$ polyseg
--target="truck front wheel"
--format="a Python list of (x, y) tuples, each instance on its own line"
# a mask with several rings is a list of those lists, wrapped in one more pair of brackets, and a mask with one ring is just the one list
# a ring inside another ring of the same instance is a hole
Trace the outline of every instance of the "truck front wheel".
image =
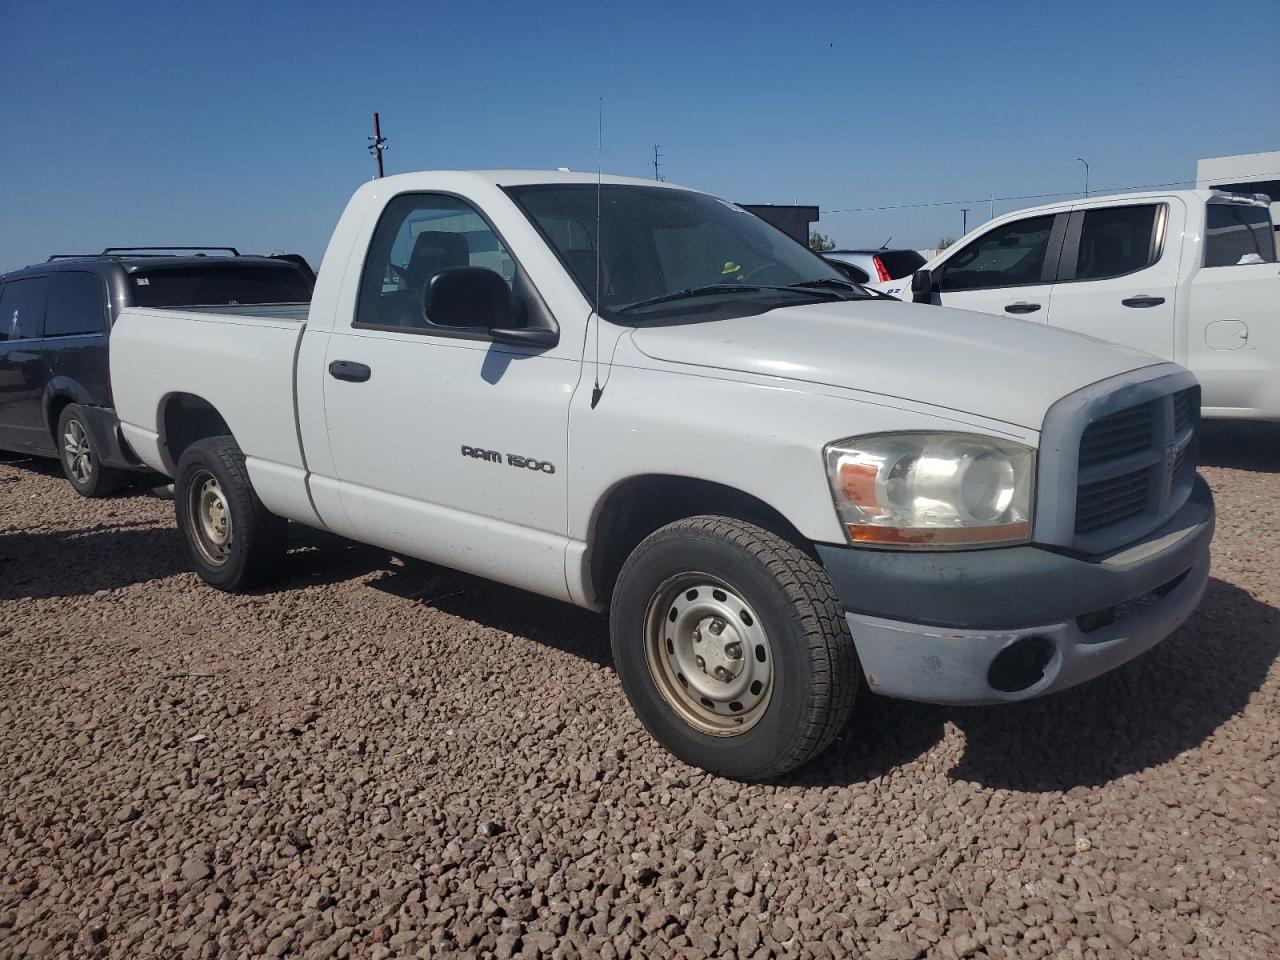
[(252, 488), (240, 448), (230, 436), (220, 436), (197, 441), (185, 450), (179, 461), (173, 493), (178, 527), (198, 575), (210, 585), (232, 593), (262, 584), (274, 574), (285, 550), (287, 521), (268, 512)]
[(615, 666), (633, 708), (652, 736), (680, 759), (715, 774), (742, 780), (772, 779), (796, 767), (825, 749), (847, 720), (860, 679), (858, 661), (841, 606), (822, 567), (798, 547), (761, 527), (734, 518), (702, 516), (671, 523), (645, 538), (623, 565), (613, 596), (610, 619)]

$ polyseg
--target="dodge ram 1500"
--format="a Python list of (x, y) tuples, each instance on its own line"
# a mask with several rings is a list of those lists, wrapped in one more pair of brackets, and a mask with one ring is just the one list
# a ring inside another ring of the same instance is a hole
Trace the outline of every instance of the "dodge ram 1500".
[(309, 308), (125, 309), (114, 329), (110, 368), (124, 439), (145, 463), (174, 477), (177, 520), (194, 566), (206, 582), (230, 591), (260, 583), (274, 572), (289, 520), (609, 613), (614, 665), (640, 720), (673, 754), (710, 771), (741, 779), (772, 778), (819, 753), (845, 724), (861, 679), (877, 694), (944, 703), (1002, 703), (1055, 692), (1114, 668), (1162, 641), (1193, 612), (1206, 585), (1214, 514), (1210, 491), (1196, 473), (1199, 384), (1184, 368), (1131, 349), (999, 317), (895, 301), (868, 293), (788, 237), (728, 201), (664, 183), (562, 172), (424, 172), (377, 179), (356, 191), (329, 242)]

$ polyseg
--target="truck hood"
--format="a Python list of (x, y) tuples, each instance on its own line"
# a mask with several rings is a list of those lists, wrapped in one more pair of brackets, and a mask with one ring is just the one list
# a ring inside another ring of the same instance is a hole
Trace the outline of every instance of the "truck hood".
[(669, 362), (840, 387), (926, 404), (1039, 430), (1049, 407), (1063, 396), (1097, 381), (1161, 361), (1152, 356), (1089, 337), (1018, 320), (936, 306), (883, 300), (834, 302), (782, 308), (747, 317), (635, 328), (632, 342), (646, 357)]

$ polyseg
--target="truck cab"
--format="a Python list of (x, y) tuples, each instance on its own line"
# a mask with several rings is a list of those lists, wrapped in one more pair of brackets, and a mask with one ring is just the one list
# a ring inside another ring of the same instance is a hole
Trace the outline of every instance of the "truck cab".
[(872, 284), (890, 295), (1015, 318), (1090, 335), (1173, 360), (1191, 369), (1202, 382), (1205, 418), (1280, 420), (1280, 341), (1273, 322), (1280, 280), (1269, 208), (1265, 197), (1197, 190), (1117, 195), (1043, 206), (1006, 214), (973, 231), (916, 272), (913, 279)]

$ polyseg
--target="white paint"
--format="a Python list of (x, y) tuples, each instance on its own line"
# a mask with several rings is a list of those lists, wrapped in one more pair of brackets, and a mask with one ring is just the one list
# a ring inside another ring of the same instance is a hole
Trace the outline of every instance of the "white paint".
[[(1206, 189), (1106, 196), (1015, 211), (987, 222), (938, 255), (921, 269), (936, 270), (990, 231), (1014, 221), (1049, 214), (1156, 203), (1168, 209), (1160, 257), (1148, 267), (1123, 277), (935, 294), (934, 303), (999, 314), (1011, 303), (1027, 301), (1041, 303), (1041, 310), (1020, 316), (1028, 323), (1052, 326), (1094, 336), (1182, 364), (1192, 370), (1202, 383), (1202, 410), (1204, 417), (1280, 420), (1280, 267), (1275, 263), (1242, 264), (1223, 267), (1202, 267), (1207, 204), (1224, 202), (1222, 196)], [(1246, 325), (1249, 340), (1238, 349), (1209, 345), (1222, 342), (1224, 320)], [(870, 286), (910, 301), (910, 277)], [(1120, 301), (1135, 297), (1160, 297), (1165, 301), (1155, 307), (1128, 308)]]
[[(658, 474), (713, 481), (758, 497), (815, 542), (844, 542), (821, 456), (826, 443), (862, 434), (904, 430), (958, 430), (1036, 445), (1046, 409), (1063, 396), (1102, 379), (1150, 364), (1150, 357), (1085, 338), (976, 314), (879, 300), (802, 306), (734, 320), (635, 330), (603, 322), (598, 326), (600, 370), (590, 305), (531, 224), (500, 188), (505, 184), (552, 181), (594, 183), (594, 175), (562, 173), (434, 173), (397, 175), (357, 189), (329, 242), (305, 324), (280, 315), (126, 309), (115, 326), (111, 357), (116, 406), (128, 440), (151, 467), (172, 473), (160, 412), (173, 392), (194, 393), (218, 408), (246, 455), (251, 477), (268, 508), (293, 520), (586, 606), (595, 606), (588, 575), (597, 518), (607, 496), (633, 477)], [(480, 341), (352, 328), (360, 270), (378, 216), (390, 198), (407, 191), (446, 191), (466, 198), (487, 214), (560, 324), (560, 344), (542, 352)], [(334, 380), (325, 371), (335, 359), (366, 363), (374, 373), (364, 384)], [(512, 454), (553, 464), (554, 473), (511, 466)], [(498, 451), (504, 462), (462, 456), (463, 445)], [(590, 406), (596, 376), (605, 386), (599, 406)], [(610, 177), (606, 182), (656, 185)]]

